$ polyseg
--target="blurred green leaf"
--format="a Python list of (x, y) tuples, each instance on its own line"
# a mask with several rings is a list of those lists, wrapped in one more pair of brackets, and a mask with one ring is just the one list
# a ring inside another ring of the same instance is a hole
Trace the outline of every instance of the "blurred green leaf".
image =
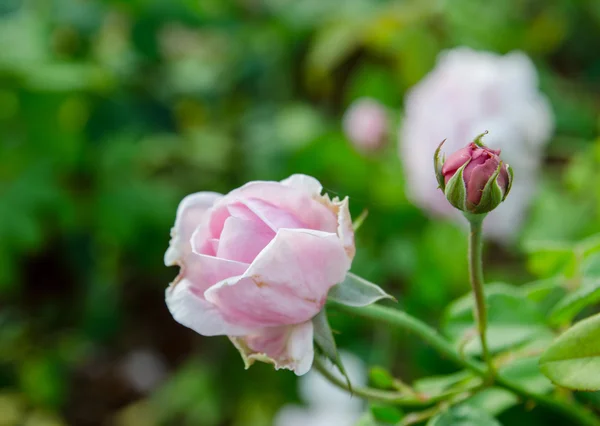
[(19, 368), (19, 375), (20, 385), (23, 391), (34, 404), (44, 407), (53, 408), (59, 408), (64, 401), (66, 396), (66, 384), (63, 367), (49, 354), (40, 356), (24, 359)]
[(561, 324), (569, 322), (584, 309), (591, 305), (598, 303), (600, 300), (600, 279), (595, 279), (593, 280), (588, 280), (583, 282), (582, 286), (571, 293), (567, 295), (556, 304), (550, 313), (550, 321), (554, 324)]
[(520, 287), (521, 292), (530, 300), (536, 303), (537, 307), (543, 314), (547, 314), (550, 310), (554, 308), (555, 304), (565, 296), (566, 292), (566, 280), (560, 277), (554, 277), (525, 284)]
[(600, 253), (594, 253), (586, 258), (582, 265), (582, 273), (585, 278), (593, 279), (594, 278), (600, 278)]
[[(546, 338), (553, 333), (545, 324), (545, 319), (534, 303), (518, 294), (518, 290), (503, 291), (501, 286), (496, 286), (494, 292), (488, 291), (486, 297), (486, 301), (488, 308), (488, 343), (492, 352), (502, 351), (522, 344), (534, 339)], [(473, 300), (463, 298), (451, 304), (446, 310), (442, 326), (445, 333), (456, 342), (460, 342), (475, 326), (473, 315)], [(480, 342), (476, 334), (464, 344), (464, 351), (469, 354), (478, 354), (482, 352)]]
[(375, 420), (370, 410), (362, 416), (354, 426), (383, 426)]
[(463, 404), (470, 405), (486, 412), (492, 416), (496, 416), (519, 403), (519, 398), (511, 392), (501, 388), (495, 387), (491, 387), (475, 394), (467, 400)]
[(528, 267), (533, 274), (542, 277), (550, 277), (562, 273), (566, 273), (571, 275), (576, 267), (577, 260), (574, 251), (575, 245), (555, 243), (551, 241), (546, 241), (528, 245), (527, 249), (529, 253), (528, 260)]
[(456, 373), (444, 376), (437, 376), (427, 377), (416, 380), (413, 384), (414, 389), (418, 392), (431, 397), (439, 395), (456, 390), (465, 390), (481, 383), (481, 378), (474, 376), (470, 371), (461, 371)]
[(389, 371), (382, 367), (377, 366), (370, 368), (369, 376), (371, 383), (376, 387), (382, 389), (390, 389), (394, 387), (394, 378)]
[(500, 426), (500, 423), (484, 411), (476, 408), (470, 405), (458, 405), (432, 418), (427, 424), (427, 426)]
[(214, 370), (196, 361), (190, 361), (179, 368), (158, 391), (153, 394), (151, 400), (156, 408), (156, 413), (160, 424), (176, 423), (190, 426), (200, 424), (208, 426), (215, 426), (219, 424), (222, 418), (221, 405), (221, 396), (218, 389)]
[(558, 385), (571, 389), (589, 391), (600, 390), (600, 313), (577, 323), (556, 339), (553, 343), (544, 353), (539, 362), (541, 371), (551, 380)]
[(372, 414), (374, 419), (378, 422), (385, 424), (390, 424), (394, 425), (401, 421), (404, 416), (403, 412), (397, 408), (392, 406), (386, 405), (371, 405), (370, 410)]

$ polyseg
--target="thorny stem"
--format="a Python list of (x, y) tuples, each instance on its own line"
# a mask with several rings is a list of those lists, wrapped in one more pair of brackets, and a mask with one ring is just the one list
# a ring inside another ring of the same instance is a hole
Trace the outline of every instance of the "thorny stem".
[[(450, 342), (441, 336), (435, 329), (402, 311), (377, 305), (372, 305), (364, 307), (351, 307), (332, 301), (328, 301), (328, 306), (333, 309), (365, 319), (383, 323), (401, 329), (408, 331), (419, 337), (446, 358), (452, 361), (457, 365), (470, 370), (484, 379), (488, 377), (488, 370), (478, 361), (462, 357)], [(600, 426), (600, 420), (591, 412), (579, 405), (565, 402), (546, 395), (533, 392), (499, 374), (496, 378), (495, 385), (506, 389), (521, 397), (524, 402), (531, 401), (548, 408), (583, 426)], [(379, 398), (372, 390), (354, 389), (355, 394), (362, 397), (383, 402), (396, 403), (392, 398)], [(324, 376), (339, 387), (348, 390), (346, 383), (329, 373)], [(322, 373), (324, 369), (317, 362), (316, 366)], [(408, 399), (399, 398), (399, 404)], [(389, 393), (384, 391), (376, 391), (383, 392), (389, 397)], [(426, 403), (432, 403), (431, 398)], [(392, 392), (395, 396), (399, 394)]]

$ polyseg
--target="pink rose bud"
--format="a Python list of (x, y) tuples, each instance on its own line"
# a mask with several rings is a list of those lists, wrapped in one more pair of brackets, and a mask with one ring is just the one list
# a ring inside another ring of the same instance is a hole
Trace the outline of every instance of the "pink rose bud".
[(382, 147), (386, 141), (388, 136), (388, 121), (387, 114), (384, 107), (376, 100), (368, 98), (363, 98), (355, 101), (344, 114), (343, 123), (344, 132), (346, 136), (359, 151), (373, 151)]
[(443, 142), (439, 146), (434, 155), (434, 164), (439, 185), (449, 202), (455, 207), (463, 211), (476, 214), (486, 213), (496, 208), (508, 195), (512, 182), (512, 169), (500, 159), (500, 150), (493, 150), (484, 146), (480, 141), (485, 132), (465, 147), (452, 154), (448, 159), (440, 158), (440, 152)]
[(281, 182), (252, 182), (225, 195), (203, 192), (186, 196), (179, 206), (170, 244), (165, 256), (166, 266), (177, 265), (181, 268), (178, 276), (166, 292), (166, 303), (175, 320), (205, 336), (227, 335), (242, 355), (247, 367), (257, 360), (272, 363), (277, 368), (291, 369), (299, 376), (310, 370), (314, 356), (312, 319), (323, 309), (329, 290), (345, 279), (355, 252), (354, 236), (347, 198), (341, 201), (321, 194), (323, 188), (315, 178), (302, 175), (294, 175)]

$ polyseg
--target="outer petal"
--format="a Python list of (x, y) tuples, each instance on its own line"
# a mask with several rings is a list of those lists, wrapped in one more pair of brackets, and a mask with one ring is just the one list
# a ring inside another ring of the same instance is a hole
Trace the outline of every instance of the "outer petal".
[(300, 324), (287, 326), (267, 328), (259, 332), (242, 337), (232, 337), (231, 339), (242, 355), (246, 368), (248, 368), (256, 361), (272, 363), (276, 369), (290, 369), (300, 376), (310, 371), (314, 357), (313, 336), (313, 326), (311, 320)]
[(258, 256), (243, 276), (222, 281), (205, 292), (206, 299), (217, 305), (229, 321), (252, 327), (266, 327), (287, 324), (296, 324), (309, 320), (321, 310), (330, 288), (344, 279), (351, 263), (337, 234), (301, 229), (281, 229), (275, 238)]
[(320, 202), (333, 212), (336, 216), (338, 221), (337, 233), (344, 246), (346, 253), (351, 261), (354, 257), (355, 253), (354, 230), (352, 220), (349, 209), (347, 196), (341, 201), (337, 198), (331, 200), (328, 195), (320, 196)]
[(185, 264), (180, 275), (183, 278), (190, 280), (199, 294), (203, 294), (207, 289), (221, 281), (234, 277), (234, 279), (244, 274), (249, 267), (249, 264), (196, 253), (192, 253), (185, 258)]
[(194, 231), (203, 218), (205, 214), (217, 201), (223, 197), (221, 194), (210, 192), (198, 192), (185, 197), (178, 206), (175, 224), (171, 231), (171, 239), (169, 247), (165, 254), (164, 261), (166, 266), (171, 266), (175, 264), (181, 263), (181, 259), (191, 252), (191, 248), (189, 241)]
[(169, 310), (176, 321), (204, 336), (224, 335), (235, 336), (245, 335), (254, 332), (251, 328), (231, 324), (225, 320), (218, 310), (217, 307), (203, 299), (202, 294), (198, 294), (191, 281), (187, 279), (183, 279), (175, 285), (170, 286), (166, 291), (166, 302)]

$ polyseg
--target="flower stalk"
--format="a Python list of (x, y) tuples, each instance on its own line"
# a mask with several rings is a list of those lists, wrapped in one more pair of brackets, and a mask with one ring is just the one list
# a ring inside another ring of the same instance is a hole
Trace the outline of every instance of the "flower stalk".
[(482, 348), (482, 357), (487, 365), (488, 380), (492, 382), (495, 375), (495, 369), (489, 349), (487, 337), (487, 310), (484, 291), (484, 283), (482, 261), (482, 224), (486, 214), (475, 214), (465, 213), (465, 216), (469, 222), (470, 226), (468, 260), (470, 281), (475, 301), (474, 310), (474, 315), (477, 322), (477, 326)]

